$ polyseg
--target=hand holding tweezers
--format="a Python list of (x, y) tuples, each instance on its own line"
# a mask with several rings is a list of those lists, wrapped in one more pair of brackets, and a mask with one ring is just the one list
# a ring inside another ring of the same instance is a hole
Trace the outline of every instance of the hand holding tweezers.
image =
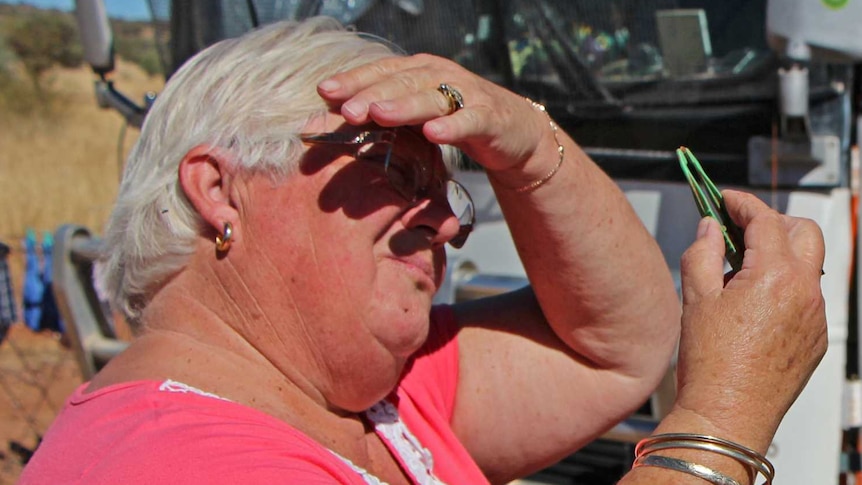
[(725, 256), (733, 271), (737, 272), (741, 269), (745, 249), (743, 235), (743, 231), (733, 222), (728, 213), (721, 193), (705, 172), (700, 163), (687, 147), (680, 147), (676, 151), (683, 172), (689, 184), (701, 217), (712, 217), (719, 222), (724, 239), (726, 250)]

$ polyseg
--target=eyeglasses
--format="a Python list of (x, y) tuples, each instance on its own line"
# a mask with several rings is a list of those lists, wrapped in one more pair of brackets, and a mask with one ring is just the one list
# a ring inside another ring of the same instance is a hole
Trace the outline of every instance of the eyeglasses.
[(450, 177), (443, 161), (439, 146), (433, 144), (409, 130), (389, 130), (365, 131), (358, 133), (335, 132), (299, 134), (300, 139), (305, 143), (314, 144), (356, 146), (355, 158), (360, 161), (382, 163), (389, 184), (400, 196), (411, 203), (427, 198), (432, 198), (445, 193), (450, 209), (458, 220), (460, 228), (458, 234), (447, 242), (454, 248), (461, 248), (472, 230), (475, 222), (475, 210), (473, 200), (464, 186)]

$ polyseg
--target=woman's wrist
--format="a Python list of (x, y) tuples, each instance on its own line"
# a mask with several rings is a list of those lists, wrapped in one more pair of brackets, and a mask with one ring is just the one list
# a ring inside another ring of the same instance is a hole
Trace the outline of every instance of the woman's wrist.
[(562, 142), (562, 134), (556, 122), (552, 119), (543, 105), (528, 98), (523, 99), (530, 104), (535, 112), (540, 113), (542, 117), (542, 138), (537, 147), (553, 146), (553, 152), (549, 149), (539, 149), (526, 161), (517, 167), (503, 170), (489, 171), (489, 178), (508, 191), (516, 193), (526, 193), (531, 192), (548, 183), (558, 174), (565, 164), (567, 156), (566, 149)]
[[(710, 434), (735, 441), (761, 453), (765, 453), (769, 447), (780, 422), (777, 416), (782, 416), (783, 412), (760, 399), (752, 398), (753, 394), (740, 391), (731, 391), (725, 386), (686, 386), (679, 390), (674, 404), (670, 412), (659, 425), (659, 430), (667, 426), (672, 426), (678, 430)], [(684, 427), (693, 427), (687, 431)], [(674, 430), (664, 430), (663, 432), (671, 432)]]
[[(764, 458), (774, 431), (769, 423), (754, 423), (739, 414), (736, 423), (729, 424), (714, 420), (699, 413), (682, 407), (677, 406), (662, 420), (652, 436), (660, 438), (642, 442), (638, 450), (644, 456), (649, 455), (660, 456), (700, 466), (732, 479), (742, 485), (754, 484), (758, 469), (764, 470), (772, 467), (767, 461), (761, 466), (755, 468), (754, 463)], [(662, 473), (685, 473), (665, 468)], [(696, 478), (692, 475), (696, 483), (705, 483)], [(767, 473), (761, 472), (760, 476), (767, 476)], [(748, 461), (741, 455), (748, 456)]]

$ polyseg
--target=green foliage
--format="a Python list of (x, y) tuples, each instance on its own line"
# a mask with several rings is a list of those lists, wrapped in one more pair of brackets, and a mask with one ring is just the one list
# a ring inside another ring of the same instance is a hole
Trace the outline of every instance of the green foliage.
[(43, 117), (59, 115), (67, 103), (65, 98), (55, 91), (48, 89), (37, 92), (32, 84), (13, 76), (0, 78), (0, 117), (7, 117), (11, 116), (17, 119), (39, 116)]
[(0, 113), (14, 113), (18, 115), (28, 115), (39, 109), (42, 104), (30, 84), (22, 81), (17, 74), (14, 68), (17, 59), (2, 37), (0, 37)]
[[(66, 67), (78, 67), (84, 59), (76, 24), (70, 13), (53, 10), (45, 10), (26, 5), (15, 5), (0, 3), (0, 75), (9, 69), (10, 64), (20, 60), (35, 86), (42, 88), (42, 74), (55, 65)], [(151, 76), (164, 72), (157, 47), (156, 31), (163, 31), (160, 37), (164, 37), (168, 29), (157, 27), (150, 22), (131, 21), (110, 19), (110, 27), (113, 35), (115, 53), (127, 61), (137, 64)], [(160, 38), (157, 42), (166, 43), (166, 38)], [(4, 55), (4, 39), (8, 55)]]
[(21, 62), (36, 91), (42, 92), (41, 78), (43, 73), (55, 65), (66, 67), (76, 67), (82, 64), (83, 55), (76, 26), (70, 15), (66, 15), (55, 12), (37, 10), (20, 16), (11, 21), (6, 34), (6, 42)]
[[(11, 112), (21, 116), (57, 116), (67, 101), (62, 93), (52, 89), (52, 78), (49, 71), (56, 66), (71, 68), (80, 67), (84, 60), (78, 29), (72, 14), (68, 12), (39, 9), (31, 6), (0, 3), (0, 117)], [(114, 19), (110, 21), (114, 39), (114, 48), (117, 55), (127, 61), (137, 64), (150, 75), (161, 74), (163, 69), (156, 46), (155, 28), (150, 22), (136, 22)]]
[(115, 37), (114, 45), (116, 54), (126, 60), (138, 64), (148, 75), (155, 75), (164, 71), (153, 39), (140, 36), (139, 31), (137, 35), (119, 35)]
[(157, 32), (164, 29), (157, 28), (152, 22), (130, 21), (115, 19), (110, 19), (110, 26), (113, 36), (115, 53), (125, 60), (137, 64), (149, 75), (164, 74), (164, 66), (157, 47), (158, 42), (167, 42), (163, 39), (157, 40)]
[(0, 36), (0, 81), (10, 78), (12, 76), (11, 67), (15, 59), (15, 55), (11, 51), (3, 38)]
[(146, 36), (145, 28), (146, 24), (144, 22), (120, 20), (116, 19), (109, 19), (110, 27), (115, 38), (127, 38), (142, 37)]

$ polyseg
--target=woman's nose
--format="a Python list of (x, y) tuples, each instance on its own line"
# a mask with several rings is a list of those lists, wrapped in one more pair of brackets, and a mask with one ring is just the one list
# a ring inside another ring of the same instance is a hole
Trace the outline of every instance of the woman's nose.
[(432, 236), (430, 240), (434, 246), (442, 245), (454, 238), (460, 232), (460, 224), (445, 198), (437, 199), (425, 198), (418, 201), (407, 210), (402, 217), (402, 223), (408, 229), (426, 228)]

